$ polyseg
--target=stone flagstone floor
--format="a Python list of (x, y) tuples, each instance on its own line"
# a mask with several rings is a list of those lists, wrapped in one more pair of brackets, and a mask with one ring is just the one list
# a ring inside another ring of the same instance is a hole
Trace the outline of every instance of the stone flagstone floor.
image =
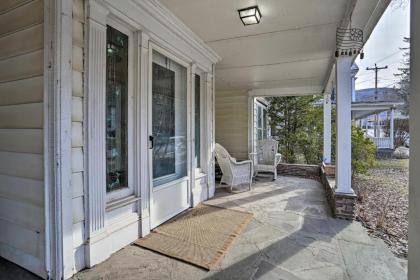
[[(333, 219), (327, 205), (323, 188), (317, 181), (292, 177), (280, 177), (274, 182), (256, 182), (251, 192), (229, 193), (223, 189), (218, 189), (216, 197), (206, 203), (254, 213), (254, 218), (237, 239), (217, 268), (209, 272), (186, 263), (134, 246), (129, 246), (115, 253), (110, 259), (99, 265), (76, 274), (73, 279), (87, 280), (96, 279), (239, 279), (329, 280), (406, 279), (406, 261), (395, 257), (381, 240), (369, 237), (365, 229), (357, 222)], [(0, 261), (0, 276), (2, 271)]]

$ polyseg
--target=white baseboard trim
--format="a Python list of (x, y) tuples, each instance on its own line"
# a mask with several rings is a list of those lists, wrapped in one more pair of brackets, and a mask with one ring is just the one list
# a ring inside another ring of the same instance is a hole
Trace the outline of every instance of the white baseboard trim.
[(140, 220), (137, 213), (132, 213), (121, 219), (119, 219), (108, 224), (105, 229), (89, 239), (86, 245), (86, 266), (91, 267), (104, 261), (110, 257), (115, 252), (128, 245), (138, 239), (140, 235)]

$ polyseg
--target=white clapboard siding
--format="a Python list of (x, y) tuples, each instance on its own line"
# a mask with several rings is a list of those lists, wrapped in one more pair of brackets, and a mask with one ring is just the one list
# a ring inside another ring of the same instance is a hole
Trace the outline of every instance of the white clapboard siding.
[(0, 151), (7, 152), (26, 153), (39, 154), (43, 153), (43, 129), (0, 129)]
[(242, 134), (243, 132), (244, 127), (236, 126), (234, 127), (230, 127), (232, 128), (227, 127), (223, 127), (218, 130), (219, 137), (220, 136), (228, 136), (232, 134)]
[(2, 14), (14, 9), (24, 4), (33, 1), (31, 0), (4, 0), (0, 1), (0, 14)]
[[(221, 104), (244, 104), (248, 102), (248, 96), (223, 96), (218, 99), (214, 100), (216, 105)], [(245, 92), (244, 94), (246, 94)]]
[(11, 199), (25, 203), (34, 205), (39, 207), (43, 207), (44, 203), (44, 192), (43, 194), (44, 185), (43, 181), (18, 177), (4, 175), (0, 175), (0, 197)]
[(5, 175), (38, 180), (43, 180), (44, 173), (43, 172), (43, 155), (35, 154), (22, 153), (4, 152), (0, 152), (0, 175)]
[(0, 82), (12, 81), (43, 75), (43, 50), (39, 50), (33, 52), (2, 60), (0, 63)]
[(219, 112), (218, 116), (221, 115), (225, 115), (234, 113), (237, 114), (247, 115), (248, 112), (243, 109), (245, 108), (241, 107), (236, 107), (235, 105), (222, 103), (221, 104), (217, 104), (218, 112)]
[(15, 33), (11, 33), (10, 35), (6, 36), (0, 37), (0, 49), (2, 50), (0, 53), (0, 60), (32, 52), (43, 48), (43, 24), (38, 24), (26, 29), (21, 30)]
[(45, 238), (43, 233), (30, 230), (15, 223), (0, 219), (0, 227), (2, 230), (2, 234), (0, 234), (0, 243), (7, 244), (11, 247), (27, 253), (35, 257), (43, 258), (44, 254), (44, 250), (43, 248), (45, 243), (44, 238)]
[(72, 122), (72, 147), (76, 148), (77, 147), (82, 147), (83, 145), (83, 127), (81, 122)]
[(72, 148), (72, 171), (73, 173), (77, 172), (81, 172), (84, 170), (83, 157), (83, 152), (82, 148)]
[(73, 96), (78, 97), (83, 97), (83, 74), (80, 72), (73, 70)]
[(79, 72), (83, 72), (83, 50), (81, 47), (73, 45), (73, 69)]
[(0, 19), (0, 37), (22, 29), (25, 29), (33, 25), (38, 24), (43, 22), (43, 0), (36, 0), (27, 3), (5, 13), (1, 14)]
[(39, 103), (43, 101), (43, 75), (35, 77), (3, 83), (0, 83), (0, 106), (7, 105), (13, 105), (31, 103)]
[(248, 109), (248, 95), (246, 91), (221, 91), (216, 93), (215, 104), (215, 128), (216, 132), (215, 136), (215, 140), (226, 148), (232, 156), (238, 159), (248, 159), (248, 118), (249, 114)]
[(0, 196), (0, 220), (4, 220), (38, 232), (43, 232), (44, 226), (43, 218), (44, 214), (43, 208), (36, 206), (32, 204), (20, 202), (15, 200), (7, 199)]
[(83, 172), (75, 172), (72, 174), (72, 178), (71, 180), (73, 191), (73, 198), (79, 197), (83, 196)]
[(83, 30), (84, 26), (83, 22), (77, 21), (78, 20), (73, 20), (73, 31), (72, 29), (73, 35), (72, 33), (73, 41), (73, 45), (79, 47), (81, 50), (83, 47), (83, 43), (84, 45), (83, 38)]
[(15, 129), (36, 129), (43, 128), (43, 103), (29, 103), (31, 104), (12, 105), (4, 106), (0, 106), (0, 129), (8, 129), (6, 128)]
[(78, 21), (83, 23), (84, 21), (84, 0), (73, 0), (73, 19), (74, 21)]
[(73, 209), (73, 224), (75, 224), (84, 221), (84, 212), (83, 201), (83, 197), (77, 197), (72, 199)]
[(78, 97), (73, 97), (72, 100), (72, 106), (73, 104), (72, 111), (72, 121), (75, 122), (82, 122), (83, 120), (83, 103), (82, 98)]
[(44, 155), (44, 132), (43, 128), (44, 118), (44, 89), (43, 85), (44, 73), (44, 27), (43, 23), (44, 13), (44, 0), (0, 0), (0, 158), (0, 256), (13, 262), (44, 278), (47, 277), (44, 254), (45, 250)]
[(226, 115), (218, 116), (215, 118), (216, 122), (223, 123), (224, 126), (234, 126), (247, 127), (248, 125), (248, 123), (246, 119), (247, 118), (246, 114), (245, 116), (241, 114), (242, 115), (228, 114), (230, 115)]

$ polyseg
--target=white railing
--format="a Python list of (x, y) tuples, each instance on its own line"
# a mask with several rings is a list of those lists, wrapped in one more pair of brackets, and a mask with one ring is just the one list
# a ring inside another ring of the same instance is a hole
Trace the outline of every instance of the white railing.
[(374, 143), (377, 148), (386, 148), (390, 149), (394, 148), (392, 146), (391, 138), (389, 137), (369, 137)]

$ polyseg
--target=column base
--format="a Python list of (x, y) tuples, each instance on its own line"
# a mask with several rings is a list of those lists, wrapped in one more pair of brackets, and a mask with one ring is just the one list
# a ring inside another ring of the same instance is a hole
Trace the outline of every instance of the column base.
[(355, 209), (355, 204), (357, 197), (357, 195), (353, 193), (354, 194), (349, 194), (335, 193), (334, 196), (334, 216), (337, 218), (350, 219), (354, 219)]
[(333, 166), (329, 166), (323, 165), (321, 168), (321, 181), (323, 185), (326, 192), (328, 202), (330, 206), (332, 213), (335, 218), (347, 219), (350, 220), (354, 219), (355, 209), (355, 205), (357, 197), (356, 193), (347, 193), (337, 192), (336, 188), (335, 179), (335, 169)]

